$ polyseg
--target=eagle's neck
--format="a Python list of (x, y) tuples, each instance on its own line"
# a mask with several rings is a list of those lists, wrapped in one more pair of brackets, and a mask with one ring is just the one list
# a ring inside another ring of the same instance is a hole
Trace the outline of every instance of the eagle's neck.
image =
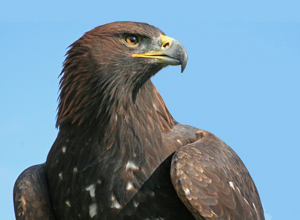
[[(119, 156), (122, 160), (128, 156), (127, 161), (137, 160), (141, 163), (148, 162), (159, 155), (160, 159), (158, 157), (156, 162), (151, 163), (153, 168), (169, 155), (172, 150), (169, 152), (163, 152), (163, 133), (170, 131), (176, 122), (169, 112), (162, 98), (152, 82), (148, 79), (135, 95), (132, 93), (133, 89), (129, 87), (124, 87), (116, 85), (108, 84), (104, 86), (95, 85), (96, 88), (103, 88), (100, 90), (95, 90), (94, 94), (90, 91), (82, 91), (77, 95), (74, 91), (73, 99), (68, 100), (69, 96), (65, 96), (65, 91), (61, 91), (58, 119), (60, 126), (60, 130), (64, 133), (72, 134), (71, 140), (75, 138), (78, 143), (88, 143), (92, 140), (98, 143), (97, 147), (93, 146), (93, 150), (86, 147), (84, 151), (81, 149), (73, 149), (78, 154), (83, 152), (86, 154), (98, 152), (95, 155), (102, 155), (107, 154), (108, 157), (118, 152)], [(91, 157), (85, 166), (89, 166), (99, 159)], [(88, 87), (93, 89), (93, 86)], [(79, 146), (78, 144), (73, 146)]]
[[(118, 125), (118, 121), (120, 123), (118, 127), (122, 125), (126, 125), (136, 130), (140, 130), (146, 128), (148, 131), (165, 132), (169, 131), (173, 126), (175, 122), (172, 116), (169, 112), (161, 96), (151, 81), (149, 80), (143, 86), (136, 94), (132, 94), (128, 96), (124, 96), (121, 98), (117, 98), (112, 100), (111, 105), (106, 113), (103, 112), (103, 114), (107, 114), (110, 118), (110, 125)], [(120, 94), (119, 97), (123, 95)]]
[(68, 82), (65, 78), (61, 86), (60, 101), (58, 111), (57, 125), (61, 128), (68, 127), (68, 129), (73, 128), (76, 130), (91, 130), (93, 134), (97, 130), (105, 131), (102, 128), (113, 127), (118, 128), (118, 123), (126, 124), (131, 127), (137, 129), (140, 125), (152, 130), (154, 125), (156, 124), (155, 128), (162, 132), (170, 130), (173, 126), (175, 122), (168, 110), (161, 96), (151, 81), (151, 80), (146, 81), (138, 90), (131, 86), (125, 86), (112, 83), (107, 83), (99, 85), (99, 82), (92, 82), (88, 85), (79, 85), (75, 88), (68, 88)]
[(102, 145), (107, 147), (109, 149), (119, 151), (120, 157), (125, 163), (132, 161), (139, 167), (140, 166), (149, 167), (149, 171), (151, 175), (150, 170), (157, 167), (172, 151), (172, 149), (169, 151), (164, 148), (163, 135), (165, 132), (169, 132), (176, 122), (169, 112), (162, 98), (157, 90), (150, 80), (139, 90), (135, 100), (130, 96), (123, 99), (119, 99), (112, 101), (112, 105), (106, 114), (109, 119), (108, 123), (101, 128), (103, 130), (104, 127), (104, 135), (101, 139)]

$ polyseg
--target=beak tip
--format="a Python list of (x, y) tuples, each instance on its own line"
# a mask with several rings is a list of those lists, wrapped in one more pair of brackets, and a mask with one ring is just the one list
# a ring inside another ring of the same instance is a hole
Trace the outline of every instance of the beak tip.
[(181, 73), (183, 73), (185, 68), (186, 67), (181, 66)]
[(188, 61), (187, 55), (185, 52), (185, 56), (181, 63), (181, 73), (183, 73), (187, 65), (187, 59)]

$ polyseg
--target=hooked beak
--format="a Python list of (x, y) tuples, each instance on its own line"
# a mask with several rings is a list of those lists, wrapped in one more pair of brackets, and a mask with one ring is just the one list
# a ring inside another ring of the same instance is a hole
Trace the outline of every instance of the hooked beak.
[(183, 72), (187, 64), (188, 56), (187, 58), (187, 53), (183, 45), (178, 41), (170, 37), (169, 37), (162, 35), (160, 36), (161, 40), (161, 50), (159, 51), (149, 51), (145, 53), (141, 54), (132, 54), (132, 57), (147, 58), (154, 59), (158, 59), (159, 62), (165, 65), (181, 65), (181, 72)]

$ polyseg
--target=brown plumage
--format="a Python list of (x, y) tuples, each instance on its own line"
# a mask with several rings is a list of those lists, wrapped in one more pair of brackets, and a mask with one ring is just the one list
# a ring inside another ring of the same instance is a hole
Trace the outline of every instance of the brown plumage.
[(131, 219), (250, 219), (264, 219), (262, 207), (258, 193), (249, 173), (240, 159), (232, 149), (211, 133), (186, 125), (179, 124), (170, 114), (163, 100), (150, 78), (167, 65), (181, 65), (183, 71), (188, 59), (184, 48), (178, 41), (165, 36), (163, 32), (149, 24), (129, 22), (116, 22), (98, 27), (88, 32), (70, 46), (61, 76), (57, 125), (59, 133), (48, 155), (46, 163), (29, 168), (20, 175), (14, 187), (15, 210), (17, 219)]

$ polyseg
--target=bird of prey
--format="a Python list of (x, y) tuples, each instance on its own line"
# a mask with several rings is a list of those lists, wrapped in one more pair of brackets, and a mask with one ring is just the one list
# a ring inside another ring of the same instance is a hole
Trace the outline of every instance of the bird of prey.
[(191, 126), (178, 123), (171, 115), (161, 96), (151, 81), (151, 77), (168, 65), (181, 65), (181, 71), (185, 69), (187, 62), (187, 53), (180, 42), (166, 35), (156, 27), (144, 23), (128, 22), (115, 22), (100, 26), (86, 33), (71, 45), (67, 53), (61, 75), (57, 125), (59, 132), (45, 163), (27, 168), (18, 178), (14, 187), (14, 206), (17, 219), (70, 220), (78, 219), (155, 220), (215, 219), (238, 220), (264, 220), (263, 208), (255, 185), (247, 169), (236, 153), (220, 139), (211, 133)]

